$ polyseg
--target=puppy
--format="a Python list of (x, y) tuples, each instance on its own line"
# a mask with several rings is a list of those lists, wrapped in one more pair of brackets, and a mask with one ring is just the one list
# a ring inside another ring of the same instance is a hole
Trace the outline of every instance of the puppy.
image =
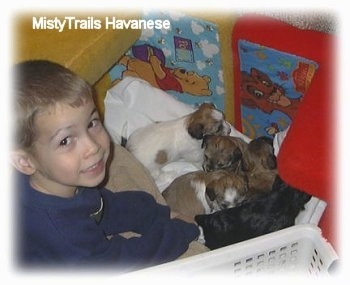
[(208, 172), (214, 170), (223, 169), (231, 171), (236, 172), (241, 163), (242, 156), (246, 149), (248, 144), (240, 138), (228, 136), (207, 135), (203, 140), (204, 156), (203, 169)]
[(202, 140), (205, 135), (217, 134), (218, 135), (226, 135), (230, 133), (230, 126), (226, 121), (223, 113), (215, 108), (213, 104), (203, 103), (196, 111), (186, 116), (170, 121), (156, 123), (136, 130), (127, 140), (126, 147), (151, 173), (154, 178), (158, 177), (161, 168), (168, 163), (181, 160), (194, 163), (202, 164), (203, 160)]
[(180, 213), (193, 219), (195, 215), (212, 213), (219, 210), (232, 207), (241, 202), (244, 198), (247, 190), (246, 183), (243, 178), (233, 173), (223, 170), (214, 171), (209, 173), (200, 170), (200, 171), (191, 172), (176, 178), (162, 193), (162, 194), (172, 211)]
[(295, 224), (295, 219), (299, 212), (304, 209), (304, 205), (308, 202), (311, 196), (287, 185), (277, 176), (273, 186), (273, 190), (268, 193), (262, 193), (254, 199), (233, 208), (227, 209), (208, 215), (196, 215), (195, 220), (202, 229), (204, 234), (205, 244), (209, 249), (215, 249), (269, 233), (275, 231), (291, 226)]
[(273, 143), (273, 139), (266, 137), (258, 137), (250, 142), (244, 152), (242, 158), (241, 169), (246, 176), (248, 181), (249, 192), (252, 193), (267, 192), (271, 191), (274, 182), (277, 174), (277, 167), (276, 158), (274, 154)]

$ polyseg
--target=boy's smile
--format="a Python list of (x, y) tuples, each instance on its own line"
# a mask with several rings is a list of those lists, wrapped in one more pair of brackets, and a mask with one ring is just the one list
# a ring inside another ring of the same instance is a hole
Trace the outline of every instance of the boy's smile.
[(100, 120), (95, 106), (92, 100), (88, 100), (77, 107), (72, 107), (68, 104), (58, 103), (53, 107), (37, 115), (35, 122), (36, 139), (31, 154), (32, 161), (35, 166), (35, 171), (31, 177), (31, 183), (34, 188), (42, 192), (63, 197), (70, 197), (74, 195), (77, 186), (93, 187), (101, 183), (105, 175), (106, 170), (105, 168), (107, 159), (109, 155), (110, 143), (109, 137), (104, 128)]
[(105, 163), (106, 162), (102, 159), (96, 163), (89, 167), (81, 171), (81, 173), (92, 176), (99, 175), (103, 170), (104, 172)]

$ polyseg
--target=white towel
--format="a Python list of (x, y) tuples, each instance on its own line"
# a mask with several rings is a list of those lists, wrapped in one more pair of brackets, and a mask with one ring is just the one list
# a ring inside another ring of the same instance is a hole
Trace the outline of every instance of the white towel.
[(151, 86), (148, 82), (139, 78), (127, 77), (107, 91), (104, 103), (105, 105), (104, 124), (112, 139), (116, 143), (121, 143), (121, 136), (128, 138), (132, 132), (139, 128), (158, 121), (165, 121), (178, 118), (188, 114), (194, 111), (194, 107), (181, 102), (162, 90)]

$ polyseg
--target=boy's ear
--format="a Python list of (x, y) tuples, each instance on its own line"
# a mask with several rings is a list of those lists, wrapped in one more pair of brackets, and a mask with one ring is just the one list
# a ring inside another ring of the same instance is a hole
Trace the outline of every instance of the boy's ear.
[(11, 152), (11, 162), (14, 167), (19, 171), (27, 175), (32, 175), (36, 170), (35, 165), (33, 164), (30, 156), (26, 151), (22, 150), (16, 150)]

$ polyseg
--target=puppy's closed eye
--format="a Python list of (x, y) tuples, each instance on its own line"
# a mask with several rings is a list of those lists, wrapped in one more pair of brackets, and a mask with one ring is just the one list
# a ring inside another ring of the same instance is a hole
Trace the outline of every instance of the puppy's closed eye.
[(241, 150), (237, 147), (237, 148), (234, 149), (233, 154), (233, 160), (236, 161), (241, 160), (243, 155)]
[(222, 121), (215, 132), (217, 134), (218, 134), (222, 133), (223, 129), (223, 124)]
[(214, 188), (208, 187), (206, 187), (206, 194), (211, 201), (214, 201), (216, 199), (217, 195), (215, 192)]
[(203, 138), (201, 146), (201, 148), (206, 148), (208, 143), (208, 139), (210, 138), (210, 135), (205, 135)]

